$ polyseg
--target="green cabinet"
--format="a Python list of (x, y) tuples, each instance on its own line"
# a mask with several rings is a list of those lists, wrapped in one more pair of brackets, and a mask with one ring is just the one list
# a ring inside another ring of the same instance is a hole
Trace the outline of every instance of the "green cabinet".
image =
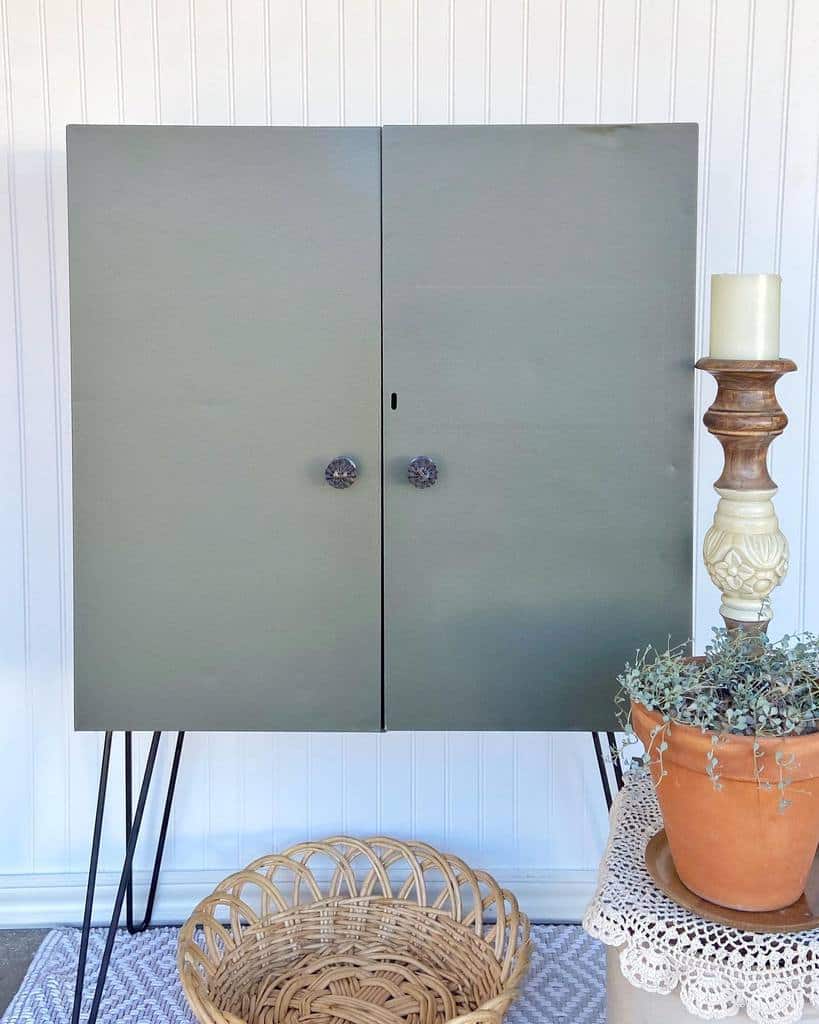
[[(378, 729), (584, 729), (610, 727), (613, 675), (638, 642), (690, 631), (692, 374), (696, 189), (696, 128), (672, 125), (610, 128), (546, 127), (227, 128), (76, 126), (68, 134), (73, 444), (76, 728), (85, 729), (373, 730)], [(329, 486), (324, 471), (334, 459), (348, 459), (329, 481), (344, 484), (343, 465), (355, 465), (352, 486)]]

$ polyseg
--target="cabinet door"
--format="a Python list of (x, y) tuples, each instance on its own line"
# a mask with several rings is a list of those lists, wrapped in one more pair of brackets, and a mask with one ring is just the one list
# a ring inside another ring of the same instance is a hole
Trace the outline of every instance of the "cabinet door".
[[(612, 726), (615, 676), (638, 644), (688, 638), (691, 624), (693, 371), (697, 138), (695, 125), (611, 127), (390, 127), (383, 130), (383, 272), (385, 503), (385, 717), (389, 729), (599, 729)], [(438, 463), (438, 482), (427, 489), (409, 486), (407, 462), (423, 454)]]
[[(381, 727), (380, 267), (379, 134), (377, 129), (106, 127), (69, 128), (69, 186), (74, 482), (76, 727), (83, 729), (237, 729), (351, 730)], [(360, 479), (346, 491), (325, 484), (324, 467), (335, 456), (353, 457)]]

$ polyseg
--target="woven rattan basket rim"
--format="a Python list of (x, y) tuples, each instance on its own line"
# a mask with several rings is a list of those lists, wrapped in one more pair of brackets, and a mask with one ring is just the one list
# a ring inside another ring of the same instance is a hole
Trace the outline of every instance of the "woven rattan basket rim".
[[(300, 843), (281, 854), (257, 859), (248, 868), (225, 879), (196, 909), (180, 931), (178, 963), (183, 990), (196, 1017), (204, 1024), (246, 1024), (244, 1013), (257, 1014), (262, 991), (264, 1021), (277, 1020), (270, 999), (281, 1001), (280, 982), (316, 998), (315, 1006), (324, 1007), (343, 997), (329, 995), (318, 967), (336, 956), (340, 965), (332, 970), (348, 974), (371, 995), (380, 978), (403, 972), (400, 963), (408, 963), (421, 974), (408, 976), (410, 993), (444, 984), (455, 991), (461, 1010), (445, 1020), (462, 1024), (498, 1024), (518, 991), (530, 957), (529, 923), (513, 896), (486, 874), (426, 844), (379, 838), (367, 840), (334, 837), (321, 843)], [(400, 1019), (366, 1003), (352, 1001), (352, 1016), (345, 1017), (345, 1010), (318, 1012), (318, 1020), (343, 1019), (364, 1024)], [(308, 862), (319, 854), (335, 865), (331, 878), (317, 878)], [(452, 1002), (424, 1002), (438, 1023)], [(401, 996), (390, 1005), (404, 1007), (408, 1000)], [(288, 1003), (284, 1008), (292, 1023), (294, 1010)]]

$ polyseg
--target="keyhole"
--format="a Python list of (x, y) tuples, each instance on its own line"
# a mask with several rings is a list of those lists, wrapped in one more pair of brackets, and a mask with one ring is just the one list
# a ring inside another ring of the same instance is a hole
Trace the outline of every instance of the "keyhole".
[(397, 410), (398, 400), (397, 393), (392, 392), (391, 397), (390, 405), (392, 410)]

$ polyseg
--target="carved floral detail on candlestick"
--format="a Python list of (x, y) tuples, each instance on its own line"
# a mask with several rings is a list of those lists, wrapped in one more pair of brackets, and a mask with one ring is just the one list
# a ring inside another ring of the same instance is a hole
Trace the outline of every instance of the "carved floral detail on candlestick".
[(713, 523), (704, 540), (703, 558), (710, 577), (723, 594), (720, 612), (729, 628), (765, 628), (772, 617), (769, 596), (787, 574), (789, 553), (787, 540), (781, 531), (772, 500), (778, 489), (768, 473), (767, 454), (770, 443), (786, 428), (787, 418), (775, 396), (775, 386), (781, 375), (797, 369), (791, 360), (728, 360), (708, 358), (699, 360), (696, 367), (711, 373), (717, 381), (717, 396), (702, 420), (708, 429), (722, 443), (725, 467), (714, 488), (720, 496)]
[(721, 615), (737, 621), (753, 621), (765, 617), (762, 609), (771, 593), (782, 581), (788, 571), (789, 549), (787, 540), (781, 531), (771, 498), (775, 492), (734, 492), (716, 489), (721, 496), (712, 525), (704, 539), (703, 556), (710, 578), (722, 593)]

